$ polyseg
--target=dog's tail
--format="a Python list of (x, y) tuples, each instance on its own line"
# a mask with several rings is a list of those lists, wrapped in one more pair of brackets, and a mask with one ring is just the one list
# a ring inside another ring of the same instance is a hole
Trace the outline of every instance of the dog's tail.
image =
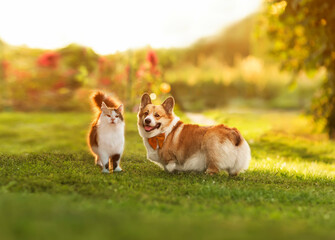
[(230, 129), (232, 130), (231, 133), (231, 137), (235, 146), (239, 146), (242, 142), (243, 139), (240, 132), (235, 128)]
[(108, 96), (102, 92), (100, 91), (96, 91), (92, 96), (92, 101), (95, 107), (99, 109), (101, 109), (102, 102), (104, 102), (107, 106), (107, 107), (111, 108), (115, 108), (119, 106), (120, 105), (118, 100), (114, 98)]

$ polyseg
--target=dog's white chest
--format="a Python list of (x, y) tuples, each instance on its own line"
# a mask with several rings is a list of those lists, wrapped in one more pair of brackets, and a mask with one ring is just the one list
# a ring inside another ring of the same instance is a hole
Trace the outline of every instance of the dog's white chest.
[(150, 145), (151, 144), (149, 144), (147, 139), (143, 139), (143, 141), (145, 145), (147, 152), (147, 158), (152, 161), (156, 162), (160, 162), (160, 156), (159, 158), (158, 150), (154, 150)]

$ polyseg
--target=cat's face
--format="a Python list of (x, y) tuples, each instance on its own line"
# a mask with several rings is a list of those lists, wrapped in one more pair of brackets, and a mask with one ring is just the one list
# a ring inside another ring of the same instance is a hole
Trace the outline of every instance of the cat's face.
[(101, 111), (102, 109), (101, 118), (102, 120), (108, 123), (113, 124), (118, 124), (123, 122), (123, 105), (121, 105), (117, 108), (108, 108), (104, 102), (102, 102)]

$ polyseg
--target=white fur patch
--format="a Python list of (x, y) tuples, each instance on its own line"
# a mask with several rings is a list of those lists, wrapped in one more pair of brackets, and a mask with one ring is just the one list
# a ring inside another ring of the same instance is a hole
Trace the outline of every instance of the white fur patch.
[(117, 166), (113, 171), (116, 172), (121, 172), (122, 170), (122, 168), (120, 166), (120, 160), (119, 160), (116, 162)]
[(202, 153), (199, 151), (186, 160), (184, 164), (182, 165), (178, 165), (177, 168), (178, 170), (183, 171), (204, 171), (206, 168), (206, 156)]
[(174, 162), (169, 162), (166, 166), (167, 171), (169, 172), (173, 172), (176, 168), (176, 163)]
[(150, 120), (150, 124), (149, 125), (153, 127), (156, 125), (156, 121), (153, 115), (153, 113), (150, 114), (146, 117), (143, 119), (143, 123), (145, 123), (145, 120), (148, 119)]
[(180, 120), (180, 118), (176, 116), (174, 116), (174, 118), (171, 123), (166, 129), (164, 132), (166, 137), (170, 134), (173, 128)]
[(121, 172), (122, 170), (122, 168), (118, 166), (112, 171), (117, 172)]
[(229, 173), (234, 174), (242, 172), (248, 168), (251, 159), (251, 155), (250, 148), (247, 142), (243, 139), (243, 143), (239, 146), (235, 146), (232, 142), (228, 140), (224, 142), (221, 146), (217, 146), (218, 151), (216, 153), (216, 159), (220, 170), (227, 170)]
[[(216, 145), (217, 153), (213, 156), (216, 163), (217, 163), (220, 170), (227, 170), (231, 174), (236, 174), (247, 170), (251, 159), (251, 155), (250, 148), (247, 142), (243, 139), (243, 143), (239, 146), (235, 146), (231, 141), (227, 140), (222, 144), (217, 141), (217, 147)], [(200, 151), (188, 158), (183, 165), (177, 165), (176, 169), (180, 171), (205, 171), (207, 166), (206, 161), (206, 155)]]
[(181, 124), (175, 131), (174, 136), (173, 134), (172, 144), (177, 144), (179, 140), (179, 136), (181, 132), (183, 129), (183, 124)]
[(236, 147), (238, 148), (237, 153), (237, 157), (236, 162), (232, 170), (234, 172), (242, 172), (248, 169), (251, 159), (251, 151), (249, 145), (246, 140), (243, 140), (243, 142), (240, 146)]

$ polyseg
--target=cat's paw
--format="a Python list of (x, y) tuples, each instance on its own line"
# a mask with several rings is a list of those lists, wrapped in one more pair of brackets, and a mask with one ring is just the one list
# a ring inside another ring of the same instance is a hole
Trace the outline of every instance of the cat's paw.
[(103, 167), (101, 166), (103, 166), (101, 162), (100, 161), (96, 161), (95, 164), (97, 166)]
[(103, 167), (102, 163), (99, 162), (99, 163), (94, 164), (99, 167)]
[(117, 166), (119, 167), (117, 167), (112, 171), (116, 172), (120, 172), (123, 171), (121, 167)]

